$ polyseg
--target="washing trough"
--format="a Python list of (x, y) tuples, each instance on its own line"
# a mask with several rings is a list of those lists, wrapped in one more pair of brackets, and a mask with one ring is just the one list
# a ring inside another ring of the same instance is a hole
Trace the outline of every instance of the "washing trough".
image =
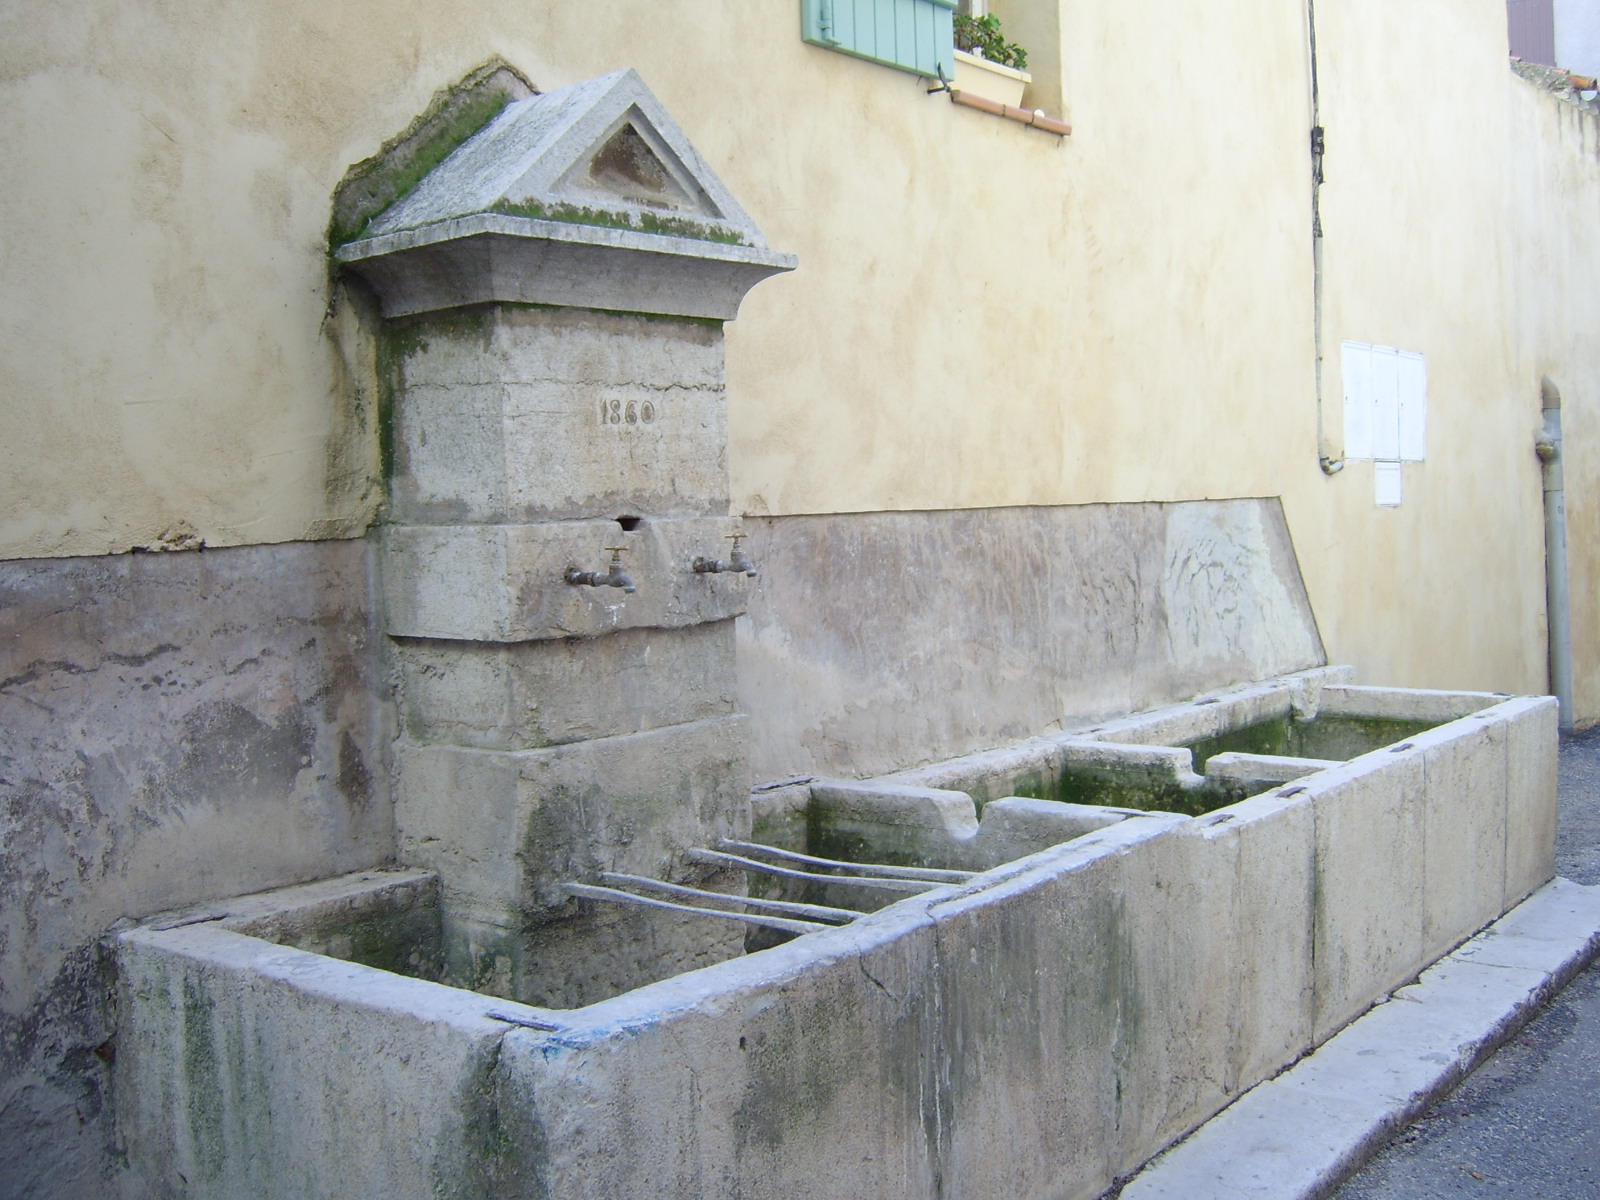
[(629, 879), (575, 880), (575, 904), (628, 911), (645, 939), (653, 919), (747, 924), (744, 953), (576, 1008), (541, 1006), (440, 984), (441, 888), (430, 872), (372, 870), (149, 919), (114, 932), (121, 1017), (114, 1067), (119, 1127), (133, 1188), (146, 1196), (329, 1197), (950, 1196), (1091, 1197), (1315, 1045), (1553, 876), (1556, 710), (1553, 699), (1356, 687), (1326, 668), (872, 780), (799, 780), (753, 794), (751, 842), (703, 848), (746, 863), (757, 907), (672, 893)]

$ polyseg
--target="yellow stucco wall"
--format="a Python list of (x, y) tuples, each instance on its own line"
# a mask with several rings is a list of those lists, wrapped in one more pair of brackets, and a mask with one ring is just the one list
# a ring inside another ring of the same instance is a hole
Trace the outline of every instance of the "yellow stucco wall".
[[(1292, 11), (1262, 26), (1254, 48), (1230, 36), (1240, 21), (1271, 6), (1232, 0), (1198, 29), (1176, 29), (1160, 0), (1126, 5), (1100, 28), (1067, 27), (1067, 91), (1076, 132), (1066, 143), (923, 96), (913, 79), (804, 46), (781, 75), (794, 89), (781, 103), (845, 135), (784, 160), (781, 179), (751, 178), (753, 206), (777, 243), (801, 255), (796, 276), (753, 297), (753, 311), (730, 330), (734, 497), (752, 512), (801, 512), (1190, 498), (1275, 493), (1281, 470), (1260, 450), (1305, 437), (1310, 411), (1283, 402), (1309, 385), (1309, 326), (1310, 272), (1299, 81), (1303, 73), (1299, 26)], [(1207, 94), (1206, 105), (1160, 101), (1138, 62), (1164, 62), (1160, 86), (1174, 96)], [(838, 203), (819, 208), (796, 200), (832, 196)]]
[(1540, 474), (1532, 447), (1539, 420), (1536, 387), (1518, 374), (1515, 339), (1507, 324), (1511, 270), (1508, 225), (1519, 218), (1507, 193), (1508, 87), (1504, 6), (1472, 0), (1423, 0), (1407, 5), (1353, 0), (1318, 6), (1322, 119), (1327, 132), (1326, 181), (1321, 194), (1325, 241), (1325, 393), (1329, 447), (1337, 455), (1344, 445), (1340, 341), (1377, 343), (1425, 353), (1428, 370), (1427, 461), (1404, 466), (1404, 503), (1389, 510), (1375, 505), (1372, 463), (1354, 461), (1332, 478), (1294, 479), (1286, 491), (1286, 506), (1330, 658), (1356, 664), (1360, 678), (1414, 686), (1473, 686), (1520, 692), (1545, 690)]
[[(797, 3), (704, 0), (693, 6), (469, 0), (446, 6), (264, 0), (189, 6), (14, 1), (0, 18), (4, 236), (0, 245), (0, 558), (95, 554), (198, 538), (217, 546), (360, 534), (377, 500), (373, 402), (347, 364), (349, 314), (331, 303), (323, 250), (331, 195), (342, 176), (420, 113), (436, 90), (499, 54), (545, 89), (634, 65), (798, 272), (756, 288), (728, 333), (734, 507), (754, 515), (1282, 495), (1329, 653), (1376, 682), (1541, 690), (1544, 684), (1539, 482), (1534, 457), (1540, 322), (1511, 320), (1521, 245), (1506, 234), (1544, 200), (1513, 178), (1517, 141), (1555, 119), (1506, 71), (1504, 11), (1498, 0), (1345, 0), (1321, 5), (1326, 247), (1327, 428), (1338, 449), (1341, 337), (1425, 351), (1431, 394), (1428, 462), (1407, 469), (1403, 507), (1378, 510), (1366, 463), (1327, 478), (1317, 466), (1305, 11), (1265, 0), (1060, 6), (1061, 51), (1035, 50), (1039, 97), (1059, 97), (1076, 130), (1066, 142), (929, 97), (917, 78), (801, 43)], [(1593, 171), (1570, 171), (1550, 165), (1573, 215), (1598, 194)], [(1598, 531), (1600, 510), (1575, 504), (1574, 536)], [(1571, 316), (1567, 352), (1592, 371)], [(1600, 660), (1592, 611), (1583, 652)]]
[[(1309, 264), (1305, 252), (1299, 19), (1259, 0), (1213, 5), (1198, 29), (1181, 29), (1161, 0), (1127, 5), (1100, 30), (1068, 29), (1067, 84), (1080, 133), (1066, 142), (929, 97), (916, 77), (802, 44), (796, 6), (705, 3), (693, 15), (623, 0), (580, 6), (489, 2), (414, 7), (398, 22), (386, 4), (221, 4), (194, 11), (93, 3), (68, 12), (29, 0), (0, 39), (9, 122), (2, 205), (30, 235), (8, 244), (4, 266), (7, 410), (2, 438), (12, 484), (0, 498), (0, 553), (13, 556), (120, 551), (186, 520), (213, 546), (359, 531), (371, 500), (347, 470), (371, 434), (350, 418), (329, 323), (322, 247), (330, 194), (347, 168), (405, 126), (436, 90), (498, 53), (548, 89), (624, 65), (636, 66), (779, 247), (800, 254), (802, 270), (756, 291), (730, 334), (734, 497), (751, 511), (796, 512), (1166, 498), (1275, 492), (1280, 470), (1254, 449), (1304, 435), (1306, 416), (1283, 399), (1306, 388)], [(1247, 46), (1233, 32), (1248, 19), (1258, 34)], [(1158, 81), (1140, 64), (1167, 62)]]
[(1519, 216), (1512, 231), (1515, 254), (1510, 318), (1518, 349), (1516, 382), (1525, 407), (1537, 410), (1539, 380), (1548, 375), (1562, 395), (1575, 710), (1580, 722), (1600, 717), (1600, 490), (1600, 291), (1596, 284), (1596, 264), (1600, 262), (1600, 220), (1596, 219), (1596, 198), (1600, 196), (1600, 119), (1521, 80), (1514, 80), (1508, 99), (1514, 137), (1510, 162), (1512, 211)]

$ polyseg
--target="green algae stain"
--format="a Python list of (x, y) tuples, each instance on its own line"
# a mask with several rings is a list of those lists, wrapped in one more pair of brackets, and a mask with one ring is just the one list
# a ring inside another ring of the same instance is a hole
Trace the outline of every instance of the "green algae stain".
[(398, 401), (404, 389), (404, 364), (413, 354), (427, 350), (428, 344), (419, 322), (387, 322), (376, 331), (376, 361), (379, 389), (377, 418), (380, 468), (383, 479), (387, 481), (394, 479), (397, 459), (395, 423)]
[(1437, 722), (1327, 714), (1310, 720), (1295, 720), (1287, 713), (1264, 721), (1184, 744), (1192, 751), (1195, 772), (1202, 774), (1209, 759), (1217, 753), (1232, 752), (1345, 761), (1416, 735), (1434, 727)]
[(181, 1008), (183, 1085), (188, 1128), (191, 1132), (196, 1165), (209, 1176), (214, 1177), (225, 1169), (228, 1155), (223, 1120), (224, 1107), (217, 1103), (222, 1059), (217, 1042), (215, 1022), (215, 1002), (209, 990), (196, 978), (186, 974), (183, 979)]
[(502, 200), (489, 211), (524, 218), (627, 230), (662, 236), (680, 237), (733, 245), (749, 245), (747, 240), (733, 231), (672, 215), (659, 215), (647, 212), (636, 214), (620, 210), (597, 209), (564, 203), (547, 205), (535, 200), (516, 202)]
[(1058, 776), (1048, 795), (1017, 794), (1035, 798), (1091, 806), (1178, 813), (1196, 817), (1244, 798), (1233, 791), (1207, 781), (1192, 787), (1185, 787), (1175, 781), (1152, 779), (1130, 779), (1121, 774), (1096, 770), (1068, 769)]

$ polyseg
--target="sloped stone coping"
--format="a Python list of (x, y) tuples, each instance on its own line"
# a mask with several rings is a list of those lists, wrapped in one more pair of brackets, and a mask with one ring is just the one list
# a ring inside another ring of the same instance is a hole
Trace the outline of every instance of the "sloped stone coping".
[(485, 303), (542, 304), (731, 321), (749, 288), (770, 275), (796, 268), (796, 257), (769, 249), (765, 237), (636, 72), (626, 68), (545, 94), (515, 100), (428, 173), (413, 191), (373, 218), (365, 236), (336, 248), (333, 258), (376, 288), (386, 318)]
[(764, 278), (796, 268), (796, 256), (763, 248), (502, 214), (486, 213), (454, 218), (417, 230), (400, 230), (340, 247), (335, 258), (364, 277), (378, 290), (385, 317), (393, 318), (480, 303), (543, 304), (732, 321), (747, 291)]

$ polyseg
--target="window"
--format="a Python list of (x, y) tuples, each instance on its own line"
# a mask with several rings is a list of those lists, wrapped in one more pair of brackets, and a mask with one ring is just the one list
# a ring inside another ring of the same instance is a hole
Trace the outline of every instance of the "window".
[(928, 77), (949, 79), (954, 77), (953, 13), (958, 0), (802, 0), (804, 41)]
[(1554, 10), (1552, 0), (1507, 0), (1507, 10), (1510, 53), (1528, 62), (1547, 65), (1556, 64), (1555, 43)]
[[(1062, 98), (1059, 5), (1032, 0), (801, 0), (803, 41), (942, 82), (928, 91), (945, 93), (954, 104), (1002, 117), (1062, 138), (1071, 133), (1071, 126), (1063, 116), (1049, 116), (1046, 109), (1059, 112)], [(957, 12), (979, 17), (991, 15), (1008, 23), (999, 36), (1013, 45), (993, 47), (1000, 53), (992, 62), (956, 51), (954, 19)], [(1027, 48), (1028, 72), (1009, 67), (1010, 51)]]

